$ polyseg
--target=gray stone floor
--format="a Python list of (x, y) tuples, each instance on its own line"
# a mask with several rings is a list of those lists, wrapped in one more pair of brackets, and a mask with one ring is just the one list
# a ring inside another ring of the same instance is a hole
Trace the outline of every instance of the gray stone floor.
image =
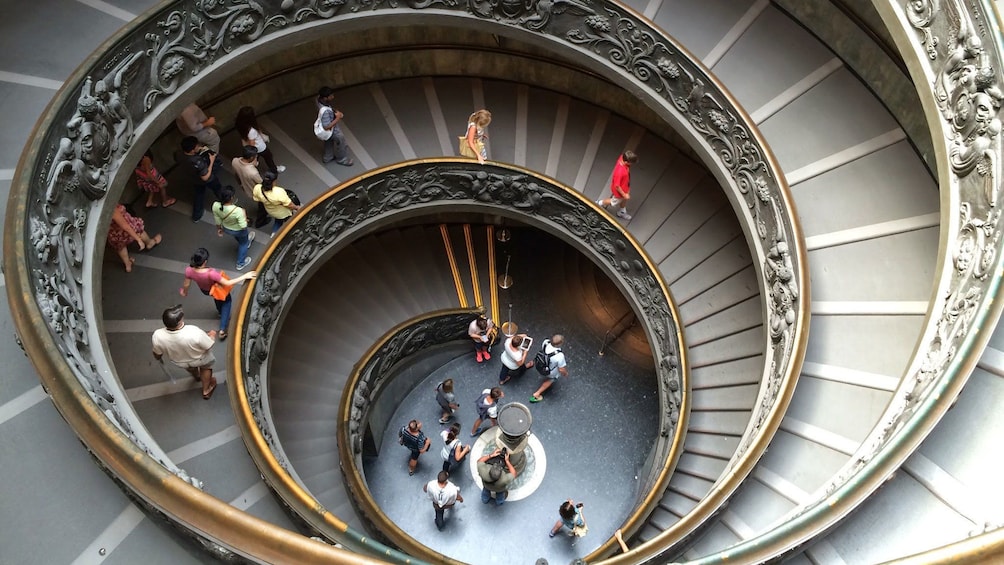
[[(439, 431), (448, 426), (438, 424), (439, 410), (433, 391), (438, 382), (453, 377), (460, 407), (456, 416), (462, 426), (461, 439), (466, 445), (474, 441), (469, 434), (476, 415), (474, 404), (482, 389), (497, 385), (500, 362), (497, 353), (483, 364), (477, 364), (472, 353), (458, 358), (428, 376), (399, 406), (383, 439), (383, 453), (364, 462), (366, 480), (383, 511), (413, 538), (439, 552), (467, 563), (531, 563), (542, 557), (553, 563), (567, 563), (589, 553), (612, 536), (615, 529), (626, 519), (640, 495), (638, 479), (657, 434), (657, 394), (653, 371), (637, 368), (612, 353), (598, 357), (599, 339), (585, 330), (581, 317), (591, 313), (559, 308), (529, 287), (525, 261), (522, 269), (514, 264), (513, 277), (517, 284), (499, 297), (502, 302), (514, 301), (514, 321), (538, 343), (556, 331), (565, 334), (569, 374), (550, 389), (541, 403), (531, 404), (528, 400), (542, 378), (532, 369), (505, 385), (502, 403), (519, 402), (529, 407), (533, 418), (532, 432), (541, 440), (546, 456), (546, 473), (538, 489), (523, 500), (512, 500), (501, 507), (482, 504), (468, 458), (452, 475), (466, 502), (456, 505), (442, 532), (435, 529), (433, 508), (421, 488), (441, 470)], [(590, 527), (589, 535), (580, 539), (560, 535), (551, 540), (547, 533), (557, 519), (558, 506), (568, 497), (585, 503), (584, 514)], [(408, 451), (397, 444), (397, 430), (412, 418), (422, 421), (425, 434), (432, 439), (432, 448), (420, 458), (417, 474), (407, 475)]]

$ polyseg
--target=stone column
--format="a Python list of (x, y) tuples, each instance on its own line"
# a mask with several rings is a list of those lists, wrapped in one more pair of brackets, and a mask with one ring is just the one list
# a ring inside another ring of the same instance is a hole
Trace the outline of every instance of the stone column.
[(497, 418), (498, 427), (497, 442), (508, 449), (510, 456), (510, 460), (519, 475), (523, 472), (526, 462), (525, 450), (531, 434), (532, 417), (528, 407), (518, 402), (503, 405), (499, 410)]

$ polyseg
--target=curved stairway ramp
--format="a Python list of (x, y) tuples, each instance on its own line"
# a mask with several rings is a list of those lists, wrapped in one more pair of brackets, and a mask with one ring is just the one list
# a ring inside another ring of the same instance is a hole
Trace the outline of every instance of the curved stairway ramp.
[[(840, 469), (877, 421), (908, 363), (920, 331), (931, 290), (938, 237), (938, 196), (935, 184), (891, 117), (864, 87), (814, 37), (766, 2), (738, 2), (713, 10), (679, 10), (681, 4), (665, 5), (647, 16), (690, 47), (726, 85), (757, 122), (785, 172), (807, 240), (812, 281), (812, 317), (804, 368), (792, 403), (771, 448), (722, 517), (686, 554), (687, 558), (712, 554), (763, 531), (787, 512), (810, 499)], [(662, 513), (654, 515), (643, 538), (655, 536), (658, 528), (670, 526), (710, 487), (707, 456), (681, 462), (681, 471), (690, 476), (685, 492), (667, 492)], [(807, 551), (825, 556), (825, 542)], [(694, 37), (694, 30), (705, 30), (702, 38)]]
[(336, 254), (316, 272), (297, 297), (283, 323), (271, 369), (269, 399), (278, 436), (296, 478), (331, 512), (359, 531), (364, 531), (346, 494), (336, 442), (338, 407), (345, 384), (355, 365), (376, 341), (401, 322), (432, 311), (459, 307), (458, 294), (450, 273), (438, 227), (415, 226), (363, 237)]
[[(68, 560), (77, 554), (93, 558), (99, 548), (113, 549), (112, 558), (127, 562), (131, 553), (155, 551), (178, 562), (198, 560), (173, 538), (150, 526), (95, 469), (44, 399), (44, 393), (35, 385), (32, 370), (13, 348), (9, 341), (5, 341), (5, 356), (14, 366), (9, 375), (10, 385), (2, 389), (0, 400), (4, 415), (0, 432), (7, 438), (2, 444), (20, 452), (30, 452), (31, 458), (2, 456), (7, 477), (16, 477), (8, 483), (14, 488), (30, 484), (43, 472), (49, 477), (48, 484), (72, 488), (65, 491), (24, 489), (20, 504), (3, 506), (19, 513), (4, 520), (15, 525), (14, 529), (4, 529), (5, 552), (24, 558), (21, 562), (31, 562), (39, 556), (26, 529), (19, 536), (17, 528), (28, 528), (25, 513), (45, 509), (49, 500), (80, 500), (82, 504), (64, 505), (56, 516), (46, 512), (48, 523), (63, 521), (61, 540), (45, 547), (46, 562)], [(997, 417), (991, 401), (1000, 395), (1000, 375), (1004, 366), (999, 354), (1004, 346), (996, 336), (980, 361), (981, 367), (953, 410), (917, 455), (923, 455), (911, 461), (890, 485), (895, 491), (880, 492), (860, 513), (808, 551), (816, 562), (853, 562), (855, 556), (865, 556), (860, 544), (862, 539), (876, 539), (871, 556), (886, 551), (888, 556), (904, 554), (917, 548), (907, 548), (906, 540), (936, 530), (931, 526), (932, 517), (946, 514), (955, 518), (960, 515), (977, 524), (983, 516), (990, 517), (982, 523), (993, 522), (994, 514), (978, 502), (984, 491), (994, 492), (994, 484), (975, 470), (986, 463), (978, 449), (968, 450), (962, 461), (946, 450), (951, 444), (974, 444), (973, 430), (989, 429), (987, 417)], [(851, 347), (853, 355), (831, 349), (840, 342), (816, 339), (822, 318), (831, 328), (843, 327), (861, 317), (873, 318), (859, 301), (819, 304), (813, 322), (813, 344), (809, 355), (818, 354), (816, 365), (807, 365), (805, 376), (820, 380), (819, 387), (834, 380), (864, 383), (880, 390), (888, 390), (888, 378), (897, 374), (895, 358), (888, 362), (889, 367), (877, 367), (875, 371), (844, 367), (841, 363), (863, 363), (858, 354), (862, 350), (874, 356), (869, 363), (882, 365), (886, 351), (872, 345), (878, 331), (863, 337)], [(58, 64), (43, 68), (23, 67), (8, 61), (2, 70), (23, 76), (4, 76), (0, 86), (13, 92), (8, 102), (19, 109), (12, 116), (23, 118), (38, 115), (46, 97), (61, 77), (53, 74), (69, 72), (68, 57), (61, 51)], [(686, 4), (676, 3), (677, 12), (663, 14), (691, 24), (678, 28), (678, 35), (696, 54), (708, 53), (712, 48), (700, 49), (743, 22), (742, 15), (730, 18), (715, 10), (686, 10)], [(59, 44), (65, 47), (67, 42), (77, 42), (78, 47), (68, 52), (88, 53), (103, 36), (103, 30), (113, 30), (119, 22), (108, 11), (120, 13), (107, 5), (105, 13), (74, 4), (63, 14), (77, 21), (95, 22), (85, 33), (62, 34)], [(877, 194), (866, 189), (877, 184), (872, 175), (858, 181), (854, 167), (882, 160), (876, 154), (846, 164), (820, 177), (843, 172), (849, 180), (838, 184), (844, 192), (847, 186), (865, 191), (872, 200)], [(840, 439), (790, 417), (787, 433), (799, 439), (808, 435), (822, 441), (815, 444), (845, 445)], [(824, 236), (816, 241), (838, 243), (856, 238), (854, 233), (844, 233), (837, 237), (833, 226), (817, 230), (808, 219), (807, 206), (798, 201), (806, 234)], [(737, 514), (734, 504), (722, 521), (733, 537), (747, 537), (754, 532), (746, 527), (755, 521), (752, 515)], [(926, 518), (907, 525), (894, 519), (904, 503), (897, 495), (904, 492), (917, 501), (924, 500), (923, 510), (916, 513)], [(14, 127), (5, 129), (6, 148), (0, 170), (11, 171), (23, 141), (15, 136), (22, 130)], [(768, 472), (758, 471), (754, 477), (769, 489), (785, 491), (789, 499), (799, 499), (807, 489), (795, 489)], [(836, 214), (816, 213), (817, 221), (826, 223), (839, 219), (853, 220), (858, 214), (871, 214), (873, 207), (850, 206), (846, 216), (838, 218)], [(16, 29), (42, 33), (49, 28), (45, 25), (32, 26), (42, 14), (24, 10), (16, 14), (25, 21)], [(868, 218), (863, 226), (877, 226), (880, 232), (905, 228), (885, 223), (905, 216), (889, 215), (885, 219)], [(914, 314), (891, 316), (883, 325), (891, 330), (910, 325), (908, 318), (919, 317), (915, 310), (904, 309)], [(957, 539), (958, 523), (943, 530), (941, 536), (926, 539), (945, 541)], [(813, 282), (827, 280), (833, 270), (813, 269)], [(847, 411), (834, 410), (833, 423), (846, 425)], [(794, 184), (795, 198), (799, 199), (799, 187), (811, 187), (814, 179)], [(890, 531), (877, 525), (897, 522), (896, 536), (889, 536)], [(917, 199), (912, 194), (895, 205), (912, 206)], [(815, 407), (812, 402), (802, 403), (797, 396), (796, 401), (805, 411)], [(818, 188), (816, 198), (826, 198), (833, 192)], [(139, 529), (122, 531), (121, 524), (140, 524)], [(716, 19), (696, 21), (696, 15), (714, 15)], [(806, 449), (825, 453), (832, 450), (824, 446)], [(165, 421), (172, 419), (170, 415), (154, 410)], [(757, 493), (743, 495), (750, 498), (763, 495), (764, 487)], [(882, 151), (902, 150), (899, 143)], [(9, 181), (0, 177), (0, 185), (9, 186)], [(770, 137), (768, 123), (764, 121), (764, 131)], [(841, 339), (859, 335), (847, 332)], [(663, 22), (672, 33), (672, 22)], [(9, 36), (4, 40), (16, 42), (16, 37)], [(51, 24), (51, 12), (44, 21)], [(768, 454), (766, 465), (771, 463), (772, 455)], [(123, 362), (117, 353), (116, 364)], [(987, 438), (981, 435), (978, 441), (985, 442)], [(774, 466), (787, 463), (775, 460)], [(129, 350), (126, 359), (134, 358)], [(783, 152), (777, 151), (784, 163)], [(944, 476), (949, 469), (952, 477)]]
[[(634, 170), (632, 191), (639, 210), (628, 226), (669, 280), (675, 298), (674, 278), (685, 280), (685, 299), (694, 299), (689, 312), (680, 312), (688, 333), (694, 334), (692, 369), (693, 401), (700, 406), (697, 427), (690, 427), (697, 446), (685, 454), (719, 454), (715, 479), (734, 454), (750, 418), (763, 368), (762, 345), (765, 339), (755, 272), (733, 212), (715, 181), (706, 170), (640, 127), (604, 110), (570, 98), (506, 82), (450, 79), (406, 79), (346, 88), (338, 92), (339, 104), (367, 117), (388, 113), (377, 105), (380, 98), (395, 99), (402, 92), (425, 91), (427, 99), (469, 98), (490, 100), (494, 118), (490, 129), (492, 158), (523, 155), (523, 164), (552, 170), (558, 180), (584, 190), (591, 200), (608, 191), (611, 162), (627, 147), (637, 146), (649, 156)], [(350, 136), (366, 153), (357, 152), (357, 161), (371, 160), (374, 167), (389, 164), (400, 158), (399, 146), (418, 146), (417, 140), (429, 133), (411, 126), (435, 120), (427, 108), (410, 104), (408, 112), (391, 111), (394, 120), (368, 122), (366, 129), (350, 129)], [(277, 110), (268, 116), (274, 124), (295, 123), (310, 111), (312, 102), (308, 100)], [(569, 134), (559, 116), (576, 115), (576, 130), (591, 133), (589, 138), (565, 137), (558, 152), (553, 146), (553, 139)], [(299, 407), (316, 400), (312, 390), (299, 390), (292, 384), (287, 394), (300, 393)], [(308, 130), (286, 132), (300, 146), (313, 144)], [(394, 144), (380, 143), (394, 134), (391, 123), (396, 123), (407, 136)], [(446, 123), (462, 123), (464, 115), (454, 108)], [(535, 128), (521, 128), (532, 106)], [(335, 391), (314, 406), (316, 411), (324, 411)], [(384, 322), (388, 329), (407, 317)], [(516, 142), (517, 132), (522, 132), (524, 143)], [(727, 398), (726, 404), (718, 404), (714, 398)], [(310, 489), (335, 487), (308, 485)]]

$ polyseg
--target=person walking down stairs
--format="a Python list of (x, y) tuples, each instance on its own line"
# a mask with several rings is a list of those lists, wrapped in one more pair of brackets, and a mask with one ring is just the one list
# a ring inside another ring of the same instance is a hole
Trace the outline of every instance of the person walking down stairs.
[(629, 220), (633, 217), (627, 213), (626, 206), (630, 198), (630, 169), (638, 160), (638, 156), (632, 151), (629, 150), (622, 153), (618, 159), (613, 172), (611, 184), (611, 197), (606, 199), (601, 198), (595, 202), (604, 209), (608, 206), (614, 206), (619, 209), (616, 213), (617, 217), (625, 220)]

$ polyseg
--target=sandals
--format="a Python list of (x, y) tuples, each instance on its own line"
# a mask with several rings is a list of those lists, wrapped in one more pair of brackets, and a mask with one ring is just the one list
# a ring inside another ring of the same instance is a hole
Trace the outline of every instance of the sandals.
[(539, 398), (538, 398), (535, 396), (531, 396), (530, 402), (533, 403), (537, 403), (543, 401), (543, 397)]
[(209, 400), (212, 396), (218, 384), (214, 378), (213, 381), (210, 385), (208, 391), (202, 394), (203, 400)]
[(162, 242), (162, 238), (161, 234), (158, 234), (151, 239), (152, 244), (143, 246), (145, 247), (140, 251), (147, 252)]
[(133, 264), (134, 264), (135, 260), (135, 258), (130, 257), (129, 260), (128, 264), (125, 265), (125, 270), (127, 273), (131, 273)]
[(167, 208), (173, 205), (177, 202), (177, 198), (172, 198), (162, 204), (161, 207), (166, 208)]

